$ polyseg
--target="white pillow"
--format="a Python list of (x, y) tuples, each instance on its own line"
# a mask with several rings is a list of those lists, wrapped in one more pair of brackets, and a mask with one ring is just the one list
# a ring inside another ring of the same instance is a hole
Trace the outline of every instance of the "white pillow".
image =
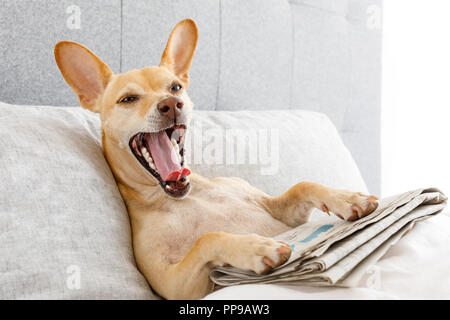
[(100, 142), (100, 122), (96, 116), (80, 108), (35, 107), (15, 106), (0, 103), (0, 299), (148, 299), (154, 297), (146, 281), (136, 268), (132, 248), (130, 225), (126, 209), (111, 172), (102, 153)]
[(310, 111), (296, 110), (278, 110), (276, 111), (195, 111), (186, 143), (187, 163), (193, 171), (208, 177), (227, 176), (235, 176), (240, 177), (271, 195), (281, 194), (296, 183), (303, 181), (319, 182), (332, 187), (362, 192), (367, 192), (367, 188), (358, 168), (349, 151), (343, 143), (335, 127), (325, 114)]
[[(97, 115), (77, 107), (46, 107), (16, 106), (0, 103), (0, 226), (0, 299), (46, 299), (50, 298), (89, 299), (117, 298), (136, 299), (155, 298), (144, 278), (135, 266), (131, 241), (131, 232), (127, 212), (111, 172), (101, 151), (100, 121)], [(187, 142), (187, 159), (192, 170), (209, 177), (224, 176), (239, 176), (270, 194), (280, 194), (299, 181), (315, 181), (339, 188), (365, 192), (367, 189), (349, 152), (342, 142), (335, 128), (326, 116), (319, 112), (293, 111), (195, 111)], [(235, 134), (257, 142), (237, 145), (230, 143)]]

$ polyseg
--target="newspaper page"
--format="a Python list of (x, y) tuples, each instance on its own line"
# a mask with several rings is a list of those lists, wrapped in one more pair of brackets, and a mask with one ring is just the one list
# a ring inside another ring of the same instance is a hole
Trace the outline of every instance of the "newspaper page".
[(251, 271), (230, 267), (218, 267), (212, 270), (210, 276), (213, 282), (219, 285), (225, 286), (248, 283), (275, 283), (288, 282), (292, 284), (319, 286), (355, 286), (368, 268), (381, 258), (388, 249), (393, 245), (419, 221), (430, 217), (441, 212), (446, 206), (447, 198), (441, 191), (435, 188), (415, 190), (387, 198), (381, 199), (378, 208), (371, 214), (353, 222), (344, 221), (335, 217), (326, 217), (316, 221), (309, 222), (280, 235), (275, 238), (289, 244), (292, 250), (292, 255), (286, 263), (266, 275), (259, 275)]

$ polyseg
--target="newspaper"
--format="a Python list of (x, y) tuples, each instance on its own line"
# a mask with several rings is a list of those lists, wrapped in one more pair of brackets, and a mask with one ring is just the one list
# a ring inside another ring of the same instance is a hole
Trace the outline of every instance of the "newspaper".
[(251, 271), (243, 270), (233, 267), (215, 267), (210, 274), (211, 280), (218, 285), (225, 286), (254, 283), (284, 283), (314, 286), (336, 286), (351, 287), (356, 286), (361, 278), (371, 266), (383, 256), (389, 248), (393, 245), (419, 221), (430, 217), (441, 212), (446, 207), (447, 197), (438, 189), (432, 188), (414, 190), (398, 195), (381, 199), (378, 207), (374, 212), (367, 216), (352, 222), (344, 221), (333, 216), (322, 218), (317, 221), (312, 221), (281, 234), (275, 238), (289, 244), (292, 250), (292, 255), (286, 263), (265, 275), (259, 275)]

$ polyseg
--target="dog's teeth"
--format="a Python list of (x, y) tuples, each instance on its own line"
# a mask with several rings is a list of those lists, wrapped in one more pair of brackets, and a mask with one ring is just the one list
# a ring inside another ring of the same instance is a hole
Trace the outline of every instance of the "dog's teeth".
[(149, 154), (147, 153), (148, 154), (144, 154), (144, 157), (148, 164), (149, 164), (150, 168), (153, 168), (151, 169), (156, 170), (155, 164), (154, 164), (153, 160)]
[(149, 153), (145, 147), (143, 147), (141, 148), (141, 152), (145, 157), (145, 155), (149, 155)]
[(145, 147), (142, 147), (141, 150), (142, 154), (145, 159), (149, 164), (153, 164), (153, 160), (148, 151)]

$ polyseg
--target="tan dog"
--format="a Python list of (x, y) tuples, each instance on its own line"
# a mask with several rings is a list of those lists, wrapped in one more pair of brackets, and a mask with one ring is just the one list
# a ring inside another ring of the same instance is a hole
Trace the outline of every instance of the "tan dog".
[(296, 185), (280, 196), (270, 197), (239, 178), (222, 178), (208, 179), (189, 172), (184, 166), (184, 139), (194, 105), (186, 93), (189, 83), (189, 72), (198, 37), (196, 23), (188, 19), (177, 24), (170, 36), (159, 66), (151, 67), (116, 75), (111, 72), (110, 68), (90, 51), (77, 43), (65, 41), (58, 43), (55, 48), (55, 58), (64, 78), (78, 96), (82, 106), (100, 114), (102, 125), (102, 137), (104, 154), (115, 176), (119, 188), (128, 208), (132, 226), (134, 251), (138, 266), (156, 292), (168, 299), (187, 298), (201, 298), (214, 288), (208, 276), (211, 268), (218, 265), (230, 265), (263, 274), (287, 261), (291, 254), (289, 246), (270, 238), (306, 222), (313, 208), (329, 211), (346, 220), (353, 220), (368, 214), (377, 208), (376, 197), (331, 188), (315, 183), (303, 182)]

